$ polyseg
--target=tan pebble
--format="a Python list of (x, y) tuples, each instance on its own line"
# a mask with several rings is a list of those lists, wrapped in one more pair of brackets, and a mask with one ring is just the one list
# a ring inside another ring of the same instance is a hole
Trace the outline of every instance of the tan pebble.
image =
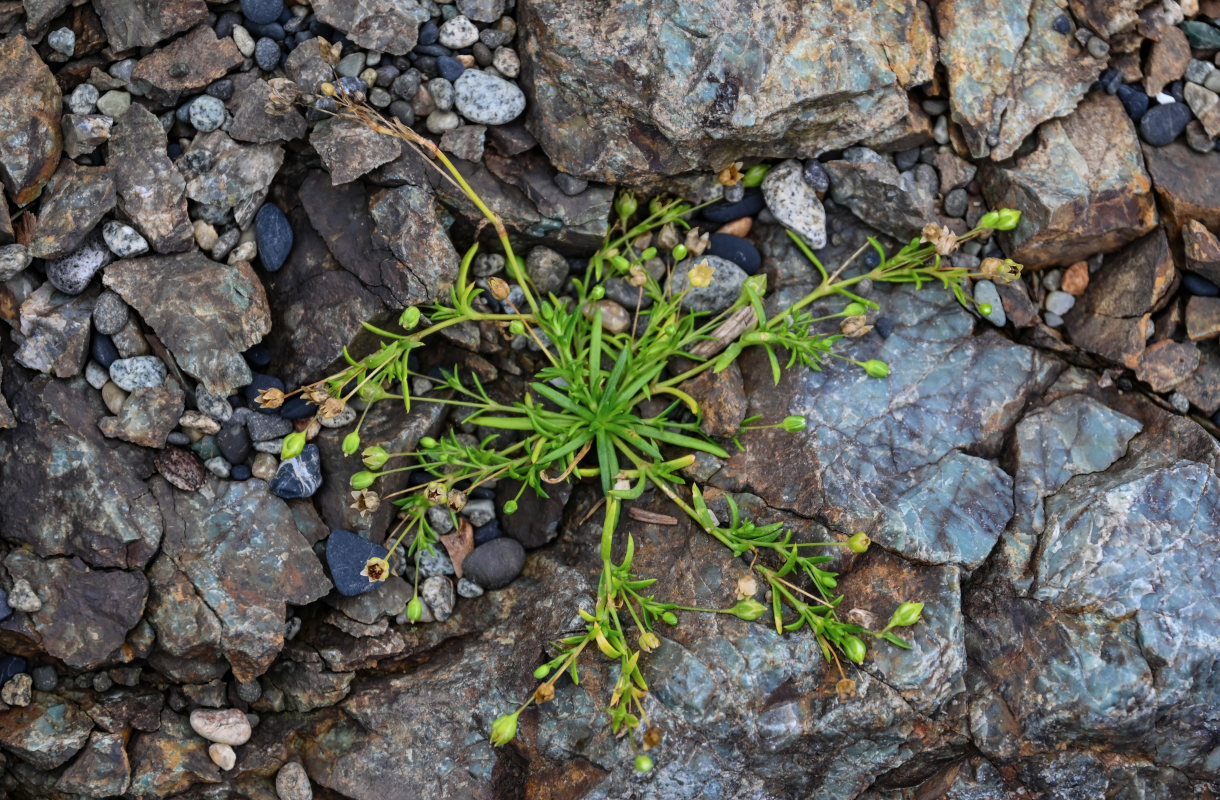
[(240, 244), (231, 251), (227, 259), (227, 263), (231, 265), (235, 264), (240, 261), (251, 261), (257, 254), (257, 247), (254, 241), (248, 241)]
[(203, 220), (196, 220), (193, 226), (195, 239), (201, 249), (209, 250), (217, 243), (219, 236), (214, 227), (209, 223)]
[(460, 54), (455, 57), (467, 69), (474, 68), (476, 65), (473, 55), (465, 54)]
[(357, 77), (367, 85), (365, 86), (374, 86), (377, 76), (376, 70), (370, 67), (362, 71)]
[(321, 422), (316, 418), (310, 418), (305, 431), (306, 440), (311, 441), (321, 432)]
[(118, 415), (129, 394), (112, 381), (108, 381), (101, 389), (102, 398), (104, 403), (111, 414)]
[(228, 771), (234, 768), (236, 761), (236, 755), (232, 747), (226, 744), (218, 743), (214, 743), (209, 746), (208, 751), (209, 755), (213, 762), (223, 770)]
[(1087, 262), (1080, 261), (1072, 264), (1063, 274), (1060, 286), (1061, 290), (1071, 295), (1078, 297), (1082, 295), (1089, 285), (1089, 272)]
[(180, 417), (179, 424), (185, 428), (198, 430), (206, 434), (215, 434), (219, 432), (220, 428), (220, 424), (215, 420), (200, 412), (191, 410), (193, 411), (187, 411)]
[(234, 746), (240, 746), (248, 741), (252, 733), (251, 725), (245, 714), (238, 709), (201, 709), (191, 711), (189, 719), (192, 729), (202, 737), (212, 742)]
[(126, 325), (117, 333), (112, 335), (112, 341), (122, 358), (129, 358), (151, 354), (151, 349), (138, 324), (135, 319), (130, 319)]
[(743, 238), (748, 235), (752, 228), (753, 221), (753, 217), (743, 217), (725, 224), (719, 228), (716, 232), (734, 235)]
[(610, 300), (600, 300), (592, 307), (588, 307), (585, 311), (585, 316), (591, 319), (599, 308), (602, 312), (602, 327), (608, 332), (613, 334), (624, 333), (631, 325), (631, 314), (619, 304)]
[(288, 762), (276, 773), (275, 789), (280, 800), (312, 800), (313, 795), (311, 785), (307, 774), (303, 766), (297, 762)]
[(267, 453), (258, 453), (253, 460), (251, 469), (253, 476), (268, 482), (275, 477), (279, 464), (278, 460), (274, 455)]

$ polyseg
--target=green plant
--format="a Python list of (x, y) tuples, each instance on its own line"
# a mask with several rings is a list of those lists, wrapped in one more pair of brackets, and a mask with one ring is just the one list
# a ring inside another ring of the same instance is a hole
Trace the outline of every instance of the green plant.
[[(728, 497), (729, 519), (717, 520), (698, 485), (688, 485), (683, 473), (699, 451), (723, 458), (729, 453), (700, 430), (700, 407), (683, 385), (707, 371), (724, 370), (749, 347), (765, 352), (775, 380), (795, 364), (820, 370), (828, 358), (844, 359), (879, 379), (890, 371), (882, 361), (855, 361), (834, 351), (837, 340), (867, 332), (866, 313), (877, 304), (852, 290), (863, 281), (917, 284), (937, 280), (969, 308), (965, 280), (980, 277), (1014, 280), (1020, 268), (1011, 262), (988, 258), (979, 269), (952, 268), (940, 260), (963, 241), (1016, 226), (1017, 212), (992, 212), (962, 238), (934, 224), (890, 258), (870, 239), (881, 258), (877, 267), (844, 277), (864, 247), (831, 274), (797, 236), (790, 234), (820, 276), (814, 290), (778, 313), (767, 315), (765, 277), (751, 276), (730, 308), (716, 315), (690, 311), (684, 303), (691, 291), (718, 279), (705, 261), (689, 269), (684, 290), (673, 290), (674, 263), (699, 254), (702, 243), (685, 220), (695, 208), (679, 200), (655, 198), (642, 209), (630, 192), (619, 195), (610, 232), (582, 278), (573, 279), (575, 298), (539, 295), (521, 267), (502, 224), (436, 146), (399, 123), (388, 122), (354, 98), (324, 87), (339, 103), (342, 115), (407, 142), (434, 158), (494, 227), (519, 296), (503, 278), (489, 278), (486, 291), (502, 307), (494, 308), (468, 274), (478, 245), (466, 251), (448, 302), (403, 311), (399, 333), (366, 326), (383, 339), (378, 351), (357, 359), (347, 354), (347, 366), (323, 381), (298, 390), (319, 406), (319, 417), (335, 416), (355, 396), (370, 406), (384, 400), (443, 404), (488, 434), (476, 444), (455, 433), (424, 439), (410, 452), (388, 452), (377, 444), (363, 449), (364, 470), (351, 478), (358, 508), (392, 502), (401, 509), (400, 522), (387, 538), (388, 557), (370, 560), (364, 571), (370, 581), (385, 580), (400, 557), (415, 565), (416, 592), (406, 610), (409, 619), (419, 620), (418, 563), (439, 541), (429, 513), (442, 507), (456, 525), (469, 490), (505, 478), (545, 497), (548, 486), (567, 480), (598, 480), (605, 506), (600, 545), (602, 568), (594, 611), (580, 611), (585, 631), (555, 641), (555, 656), (536, 669), (537, 689), (518, 709), (497, 719), (491, 730), (492, 743), (503, 744), (515, 737), (518, 716), (528, 705), (549, 702), (562, 675), (579, 682), (578, 662), (591, 647), (621, 667), (607, 707), (613, 732), (628, 736), (647, 724), (643, 701), (648, 689), (639, 659), (659, 645), (658, 625), (678, 625), (678, 612), (722, 613), (753, 621), (769, 612), (778, 633), (806, 628), (816, 636), (826, 659), (840, 668), (839, 693), (849, 696), (855, 685), (844, 673), (838, 654), (859, 665), (867, 655), (866, 637), (910, 647), (892, 631), (919, 622), (922, 603), (901, 603), (885, 628), (876, 632), (839, 619), (836, 574), (823, 568), (834, 559), (811, 548), (842, 547), (864, 553), (870, 541), (862, 532), (837, 542), (797, 543), (781, 524), (754, 525)], [(633, 572), (635, 542), (628, 536), (623, 557), (615, 563), (611, 553), (623, 503), (638, 497), (652, 485), (736, 557), (751, 555), (753, 572), (769, 591), (770, 607), (754, 599), (760, 584), (752, 576), (735, 604), (719, 609), (696, 608), (658, 599), (649, 592), (654, 580)], [(534, 343), (545, 362), (513, 402), (495, 400), (474, 374), (446, 373), (426, 396), (411, 395), (412, 380), (424, 377), (409, 368), (410, 353), (446, 327), (473, 322), (498, 324)], [(638, 291), (635, 312), (628, 321), (607, 319), (623, 310), (604, 301), (606, 282), (622, 278)], [(433, 477), (425, 483), (380, 497), (371, 489), (379, 479), (392, 473), (421, 470)], [(768, 426), (798, 433), (808, 421), (791, 416), (772, 425), (746, 419), (742, 431)], [(838, 311), (813, 314), (814, 303), (838, 297), (848, 302)], [(359, 425), (343, 442), (344, 453), (355, 454), (360, 446)], [(305, 435), (284, 440), (285, 458), (300, 451)], [(660, 741), (657, 730), (643, 734), (644, 750)], [(259, 399), (273, 405), (283, 401), (283, 393), (267, 392)], [(641, 770), (651, 769), (652, 759), (641, 754), (636, 763)], [(752, 169), (746, 176), (759, 181), (765, 169)], [(503, 509), (511, 515), (518, 504), (512, 499)], [(818, 331), (837, 323), (838, 333)]]

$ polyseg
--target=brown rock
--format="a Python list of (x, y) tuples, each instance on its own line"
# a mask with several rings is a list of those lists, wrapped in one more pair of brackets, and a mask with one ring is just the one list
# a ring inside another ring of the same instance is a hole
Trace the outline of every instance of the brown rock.
[(1220, 298), (1193, 296), (1186, 304), (1185, 318), (1187, 334), (1192, 341), (1206, 340), (1220, 336)]
[(1220, 136), (1220, 97), (1216, 93), (1197, 84), (1187, 82), (1183, 88), (1185, 102), (1189, 105), (1195, 116), (1202, 126), (1206, 134), (1204, 141)]
[(1199, 364), (1200, 358), (1198, 347), (1192, 343), (1183, 343), (1167, 340), (1150, 345), (1141, 355), (1135, 368), (1136, 378), (1148, 384), (1155, 392), (1168, 392), (1186, 380)]
[(1068, 267), (1061, 279), (1061, 290), (1076, 297), (1081, 296), (1087, 288), (1089, 284), (1090, 275), (1087, 262), (1077, 261)]
[(307, 130), (307, 124), (303, 116), (294, 108), (276, 109), (276, 114), (268, 110), (267, 102), (271, 94), (271, 88), (267, 81), (256, 79), (237, 91), (231, 105), (233, 121), (227, 133), (236, 140), (259, 143), (296, 139), (304, 136)]
[(63, 257), (75, 251), (107, 212), (114, 208), (116, 198), (114, 183), (107, 167), (82, 167), (65, 158), (45, 188), (29, 249), (34, 257), (47, 259)]
[(351, 41), (363, 47), (396, 55), (405, 55), (416, 45), (419, 26), (428, 20), (428, 13), (414, 0), (317, 0), (313, 5), (314, 11), (322, 21), (346, 33)]
[(167, 378), (163, 385), (158, 387), (137, 387), (133, 389), (115, 416), (102, 418), (97, 425), (104, 435), (110, 438), (116, 438), (149, 448), (161, 448), (165, 446), (168, 435), (176, 426), (184, 407), (184, 395), (178, 383), (172, 378)]
[(1176, 388), (1195, 406), (1210, 416), (1220, 409), (1220, 352), (1214, 343), (1207, 343), (1199, 346), (1200, 361), (1198, 367)]
[(53, 75), (23, 36), (13, 35), (0, 40), (0, 86), (4, 87), (0, 97), (0, 177), (12, 200), (23, 206), (36, 198), (57, 167), (62, 149), (63, 140), (60, 125), (62, 95)]
[(184, 179), (166, 153), (166, 136), (157, 117), (137, 103), (119, 118), (114, 126), (109, 147), (109, 165), (112, 170), (117, 190), (119, 209), (127, 216), (156, 252), (178, 252), (193, 246), (193, 231), (187, 213)]
[(350, 182), (381, 165), (390, 162), (401, 153), (401, 144), (393, 138), (379, 134), (354, 121), (343, 119), (331, 118), (318, 123), (310, 135), (309, 140), (330, 172), (333, 184), (338, 185)]
[(1220, 152), (1201, 154), (1179, 141), (1163, 147), (1144, 147), (1144, 155), (1146, 164), (1162, 206), (1170, 236), (1175, 238), (1187, 221), (1193, 219), (1210, 229), (1220, 229)]
[(1182, 231), (1187, 270), (1196, 272), (1214, 283), (1220, 283), (1220, 240), (1198, 221), (1192, 219), (1186, 223)]
[(110, 138), (113, 120), (105, 115), (85, 115), (65, 114), (61, 121), (64, 152), (71, 158), (91, 152)]
[(966, 187), (977, 175), (977, 167), (946, 148), (938, 151), (935, 157), (936, 166), (940, 176), (940, 188), (942, 193), (946, 193), (954, 189)]
[(1023, 212), (1018, 227), (1007, 235), (1011, 257), (1030, 268), (1071, 263), (1099, 252), (1110, 252), (1153, 229), (1157, 218), (1148, 175), (1144, 169), (1135, 130), (1118, 99), (1099, 92), (1085, 99), (1071, 116), (1042, 125), (1038, 149), (1006, 166), (987, 163), (983, 168), (984, 193), (991, 208), (1011, 207)]
[(1023, 282), (1019, 281), (1009, 284), (998, 280), (994, 285), (999, 295), (1007, 320), (1017, 328), (1028, 328), (1040, 321), (1039, 308), (1033, 303)]
[(208, 12), (205, 0), (108, 0), (95, 4), (110, 48), (116, 53), (135, 47), (149, 47), (206, 19)]
[(1144, 67), (1144, 90), (1151, 98), (1161, 92), (1165, 86), (1183, 76), (1192, 56), (1190, 46), (1185, 34), (1176, 27), (1167, 27), (1162, 33), (1160, 41), (1153, 43)]
[(729, 234), (744, 238), (747, 236), (752, 228), (753, 221), (753, 217), (744, 217), (727, 223), (718, 228), (716, 232)]
[(1165, 301), (1173, 287), (1176, 273), (1166, 236), (1162, 228), (1157, 230), (1105, 260), (1078, 301), (1065, 317), (1065, 326), (1071, 341), (1079, 347), (1108, 359), (1135, 368), (1144, 349), (1151, 314)]
[(36, 692), (30, 705), (0, 711), (0, 744), (36, 769), (51, 770), (62, 765), (84, 747), (94, 723), (81, 708), (50, 693)]
[(691, 395), (698, 402), (702, 416), (700, 427), (705, 434), (715, 437), (731, 438), (737, 435), (748, 410), (748, 403), (740, 369), (734, 361), (728, 368), (718, 373), (708, 371), (682, 384), (681, 389)]
[(151, 97), (162, 102), (175, 103), (180, 94), (199, 91), (231, 70), (241, 66), (243, 57), (231, 37), (217, 38), (212, 28), (204, 23), (166, 46), (158, 49), (139, 61), (132, 72), (133, 79), (146, 81), (152, 86)]
[(16, 360), (28, 368), (63, 378), (74, 376), (83, 369), (88, 351), (92, 310), (99, 291), (95, 285), (79, 295), (71, 296), (61, 294), (48, 282), (32, 293), (20, 306), (20, 330), (24, 339), (16, 354)]
[(54, 787), (62, 792), (91, 796), (117, 796), (126, 792), (130, 779), (130, 767), (125, 748), (127, 737), (121, 733), (107, 733), (98, 731), (91, 734), (83, 752), (61, 775)]
[(1107, 37), (1128, 31), (1139, 22), (1138, 11), (1148, 4), (1148, 0), (1069, 0), (1068, 6), (1079, 24)]
[(175, 487), (185, 491), (197, 491), (206, 483), (206, 471), (197, 456), (191, 451), (176, 447), (170, 447), (159, 450), (154, 459), (154, 463), (159, 473)]

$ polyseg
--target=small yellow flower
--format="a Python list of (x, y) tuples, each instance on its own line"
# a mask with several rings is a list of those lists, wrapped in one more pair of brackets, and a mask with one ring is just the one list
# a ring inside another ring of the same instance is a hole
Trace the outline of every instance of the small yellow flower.
[(957, 236), (948, 228), (937, 223), (928, 223), (921, 232), (921, 242), (932, 243), (937, 253), (942, 256), (947, 256), (956, 250), (958, 246)]
[(379, 508), (381, 500), (379, 495), (375, 492), (367, 489), (352, 492), (351, 495), (354, 501), (350, 507), (358, 512), (362, 518), (367, 518)]
[(258, 404), (267, 409), (275, 409), (281, 407), (286, 397), (283, 391), (273, 387), (262, 390), (258, 393), (256, 400)]
[(700, 288), (709, 286), (712, 280), (714, 273), (714, 269), (706, 260), (690, 269), (688, 276), (689, 282), (691, 286)]
[(650, 631), (643, 631), (638, 638), (638, 643), (641, 650), (645, 652), (653, 652), (656, 648), (660, 646), (660, 641), (658, 636), (654, 633)]
[(993, 257), (984, 258), (980, 266), (980, 274), (985, 278), (992, 280), (999, 280), (1009, 284), (1020, 277), (1020, 266), (1010, 259), (1001, 259)]
[(365, 566), (360, 575), (367, 578), (372, 584), (386, 580), (390, 574), (390, 564), (385, 558), (377, 557), (372, 557), (366, 562)]
[(431, 482), (425, 489), (425, 497), (432, 505), (441, 505), (447, 503), (448, 494), (444, 485), (439, 482)]

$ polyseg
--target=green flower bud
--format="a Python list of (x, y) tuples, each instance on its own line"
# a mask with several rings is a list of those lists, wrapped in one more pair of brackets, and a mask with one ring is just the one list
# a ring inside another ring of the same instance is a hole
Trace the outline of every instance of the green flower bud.
[(509, 329), (510, 333), (517, 335), (521, 335), (525, 334), (526, 330), (524, 323), (520, 320), (515, 319), (510, 322)]
[(871, 539), (864, 532), (857, 532), (848, 539), (848, 546), (854, 553), (862, 553), (866, 552), (871, 543)]
[(652, 758), (644, 753), (636, 756), (634, 763), (635, 769), (639, 772), (645, 774), (650, 773), (654, 766), (654, 762)]
[(653, 258), (657, 255), (657, 249), (654, 247), (647, 247), (641, 254), (641, 260), (647, 260)]
[(503, 510), (505, 514), (511, 515), (517, 511), (518, 505), (516, 501), (511, 499), (504, 503)]
[(399, 325), (406, 330), (411, 330), (418, 325), (421, 317), (421, 313), (418, 307), (411, 306), (405, 309), (400, 316), (399, 321)]
[(866, 655), (867, 649), (865, 644), (859, 637), (852, 635), (848, 635), (840, 644), (843, 653), (852, 661), (858, 664), (862, 663)]
[(590, 292), (590, 298), (595, 301), (599, 300), (604, 298), (605, 294), (604, 286), (600, 285), (594, 286)]
[(378, 476), (376, 473), (367, 470), (357, 472), (352, 475), (350, 479), (351, 488), (358, 490), (365, 489), (372, 485)]
[(630, 269), (631, 264), (625, 257), (616, 255), (611, 257), (609, 260), (618, 272), (624, 272)]
[(550, 674), (551, 668), (549, 665), (545, 664), (540, 666), (534, 671), (533, 676), (536, 680), (543, 680)]
[(413, 623), (417, 622), (422, 618), (423, 606), (421, 599), (417, 596), (407, 603), (405, 611), (407, 619)]
[(788, 416), (782, 421), (781, 426), (784, 430), (790, 433), (797, 433), (805, 430), (807, 426), (807, 421), (805, 417), (797, 416)]
[(1005, 208), (998, 211), (998, 220), (995, 229), (1005, 231), (1014, 229), (1018, 224), (1022, 213), (1018, 210)]
[(426, 450), (428, 449), (432, 449), (438, 446), (437, 440), (432, 437), (427, 436), (421, 437), (418, 443), (419, 447)]
[(865, 314), (867, 310), (866, 306), (864, 304), (857, 302), (852, 302), (845, 307), (841, 313), (844, 316), (855, 316)]
[(979, 221), (977, 227), (980, 229), (995, 229), (1000, 221), (1000, 216), (998, 212), (994, 211), (989, 211), (982, 216)]
[(376, 470), (383, 466), (389, 459), (389, 455), (383, 447), (377, 445), (368, 447), (364, 450), (362, 456), (364, 465), (371, 470)]
[(672, 255), (675, 261), (681, 261), (686, 258), (688, 252), (687, 248), (683, 243), (679, 243), (672, 249)]
[(885, 362), (877, 360), (869, 360), (861, 364), (862, 367), (869, 376), (876, 378), (886, 378), (890, 373), (890, 368)]
[(625, 220), (633, 215), (638, 210), (638, 202), (631, 192), (621, 192), (615, 202), (615, 210), (619, 217)]
[(666, 611), (661, 614), (661, 619), (671, 626), (678, 624), (678, 618), (672, 611)]
[(905, 602), (896, 609), (887, 627), (906, 627), (916, 625), (920, 620), (922, 610), (925, 604), (918, 602)]
[(741, 181), (742, 186), (746, 188), (752, 188), (760, 185), (771, 167), (765, 164), (756, 164), (748, 169), (744, 174)]
[(344, 455), (352, 455), (360, 448), (360, 438), (357, 431), (353, 431), (346, 436), (343, 440), (341, 448)]
[(518, 717), (519, 711), (514, 713), (501, 716), (493, 722), (490, 739), (493, 746), (503, 746), (514, 739), (517, 731)]
[(984, 316), (990, 316), (992, 312), (992, 307), (990, 303), (978, 303), (977, 308), (979, 313)]
[(301, 453), (306, 443), (305, 432), (293, 432), (283, 438), (281, 452), (281, 459), (285, 460), (293, 458)]
[(746, 598), (741, 600), (726, 612), (743, 620), (750, 621), (758, 619), (766, 610), (765, 606), (753, 598)]

